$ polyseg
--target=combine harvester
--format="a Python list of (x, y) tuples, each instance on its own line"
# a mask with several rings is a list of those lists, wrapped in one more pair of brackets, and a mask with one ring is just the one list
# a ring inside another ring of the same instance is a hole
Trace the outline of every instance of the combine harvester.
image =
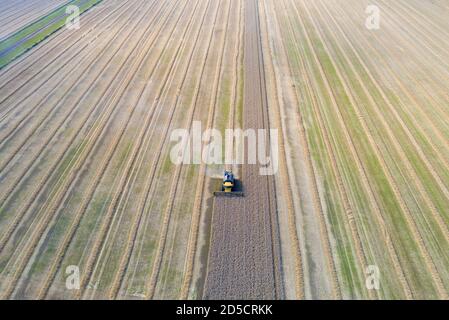
[(224, 174), (222, 186), (221, 191), (214, 192), (214, 195), (218, 197), (240, 197), (244, 196), (244, 193), (242, 192), (238, 182), (239, 181), (235, 179), (234, 174), (230, 171), (225, 171)]

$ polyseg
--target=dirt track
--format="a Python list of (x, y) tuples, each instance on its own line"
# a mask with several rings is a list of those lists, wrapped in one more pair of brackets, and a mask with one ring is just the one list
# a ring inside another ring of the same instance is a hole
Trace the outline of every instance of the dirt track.
[[(279, 238), (273, 177), (259, 175), (259, 165), (244, 165), (241, 171), (245, 198), (216, 198), (214, 204), (211, 240), (207, 275), (204, 293), (204, 297), (208, 299), (278, 299), (284, 297), (280, 272), (279, 249)], [(257, 5), (255, 1), (249, 0), (245, 2), (245, 34), (244, 75), (245, 79), (244, 104), (244, 129), (269, 128), (267, 103), (263, 70), (263, 59), (261, 46), (259, 16)]]

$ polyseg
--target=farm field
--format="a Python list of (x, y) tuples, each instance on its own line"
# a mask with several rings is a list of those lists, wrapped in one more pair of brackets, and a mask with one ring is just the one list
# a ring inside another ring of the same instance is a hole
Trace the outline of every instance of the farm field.
[[(307, 298), (428, 299), (447, 299), (449, 286), (448, 261), (449, 176), (448, 157), (448, 65), (444, 54), (448, 52), (447, 31), (447, 3), (423, 1), (330, 1), (281, 0), (263, 2), (268, 39), (264, 45), (271, 57), (266, 64), (268, 69), (272, 105), (279, 104), (285, 145), (285, 165), (290, 183), (291, 209), (296, 219), (285, 217), (291, 228), (296, 227), (301, 255), (302, 292)], [(376, 5), (380, 8), (381, 22), (379, 30), (368, 30), (365, 26), (367, 5)], [(366, 290), (367, 266), (377, 266), (381, 277), (379, 290)], [(295, 271), (294, 260), (283, 264), (287, 275)], [(282, 257), (291, 257), (294, 252), (294, 248), (285, 244)], [(280, 234), (287, 237), (287, 227)]]
[[(400, 299), (449, 299), (449, 170), (449, 41), (449, 5), (446, 1), (328, 0), (112, 0), (92, 1), (73, 1), (89, 9), (80, 16), (80, 30), (60, 25), (31, 48), (8, 58), (0, 72), (0, 299)], [(243, 184), (244, 198), (213, 197), (226, 166), (217, 164), (175, 165), (171, 160), (171, 133), (176, 129), (192, 130), (199, 120), (203, 130), (214, 128), (223, 133), (227, 128), (278, 129), (279, 170), (272, 176), (259, 176), (259, 165), (232, 165), (234, 171)], [(70, 1), (0, 0), (0, 40), (7, 51), (35, 37), (36, 22)], [(380, 8), (381, 20), (379, 31), (366, 28), (366, 8), (372, 4)], [(72, 267), (80, 268), (80, 289), (69, 290), (65, 279)], [(367, 288), (367, 278), (374, 269), (380, 275), (378, 290)], [(31, 33), (19, 37), (16, 32), (28, 27)]]

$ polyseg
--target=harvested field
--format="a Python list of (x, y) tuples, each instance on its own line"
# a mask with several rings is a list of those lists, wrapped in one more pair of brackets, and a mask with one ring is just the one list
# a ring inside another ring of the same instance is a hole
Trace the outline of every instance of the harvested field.
[[(0, 55), (0, 236), (0, 299), (449, 299), (449, 81), (448, 5), (445, 1), (271, 0), (101, 0), (49, 1), (17, 0), (0, 2)], [(274, 175), (260, 176), (260, 164), (173, 164), (171, 134), (177, 129), (193, 130), (200, 121), (203, 130), (216, 129), (223, 134), (227, 128), (278, 129), (278, 140), (279, 168)], [(243, 184), (244, 197), (213, 197), (224, 169), (232, 169)], [(79, 30), (64, 28), (65, 6), (73, 2), (83, 8)], [(378, 6), (381, 18), (379, 30), (369, 30), (365, 25), (368, 5)], [(80, 289), (68, 288), (66, 281), (73, 267), (78, 268)], [(379, 289), (366, 287), (370, 271), (379, 270)]]
[[(1, 223), (1, 272), (0, 291), (3, 298), (178, 298), (182, 286), (191, 298), (196, 294), (189, 265), (185, 260), (195, 258), (196, 246), (193, 242), (198, 227), (186, 228), (192, 221), (193, 199), (187, 191), (197, 183), (199, 166), (173, 166), (169, 158), (171, 129), (189, 128), (193, 120), (210, 122), (228, 117), (224, 112), (231, 109), (229, 101), (221, 100), (224, 91), (236, 86), (234, 76), (236, 67), (234, 62), (227, 67), (219, 61), (236, 56), (239, 28), (230, 17), (239, 18), (241, 3), (232, 1), (146, 1), (142, 7), (140, 1), (105, 1), (82, 15), (80, 31), (62, 30), (2, 70), (1, 79)], [(80, 267), (81, 290), (65, 290), (66, 267), (72, 265)], [(212, 106), (221, 104), (222, 109), (212, 114)]]
[[(268, 39), (266, 49), (271, 55), (271, 65), (266, 66), (275, 73), (269, 84), (274, 90), (271, 102), (280, 106), (280, 120), (284, 133), (286, 169), (290, 185), (302, 260), (304, 284), (303, 291), (306, 298), (367, 298), (371, 299), (424, 298), (448, 298), (447, 254), (448, 236), (448, 163), (446, 94), (449, 83), (441, 78), (449, 71), (442, 55), (448, 48), (448, 43), (443, 41), (449, 21), (443, 19), (442, 4), (429, 1), (326, 1), (283, 0), (262, 2), (266, 13)], [(381, 22), (379, 30), (370, 30), (365, 27), (367, 5), (377, 5), (380, 10)], [(378, 266), (380, 274), (380, 290), (368, 290), (365, 284), (368, 266)], [(294, 274), (294, 261), (284, 265), (286, 273)], [(293, 249), (284, 245), (282, 257), (290, 255)], [(287, 291), (287, 296), (293, 297), (294, 290)]]

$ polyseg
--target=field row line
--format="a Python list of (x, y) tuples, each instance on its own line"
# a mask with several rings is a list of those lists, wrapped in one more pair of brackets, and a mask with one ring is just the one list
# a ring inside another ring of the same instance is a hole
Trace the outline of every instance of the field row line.
[[(403, 34), (408, 36), (408, 43), (415, 43), (420, 45), (415, 47), (420, 49), (424, 48), (434, 57), (440, 62), (440, 64), (445, 66), (444, 72), (446, 79), (449, 72), (449, 65), (444, 57), (436, 53), (435, 50), (430, 47), (428, 43), (422, 39), (417, 38), (416, 34), (424, 36), (424, 38), (428, 39), (428, 36), (419, 28), (417, 28), (415, 24), (411, 23), (407, 24), (414, 29), (413, 33), (410, 29), (404, 27), (404, 23), (400, 23), (395, 20), (397, 20), (397, 16), (401, 17), (404, 21), (408, 21), (403, 15), (399, 14), (396, 16), (392, 14), (387, 10), (384, 10), (384, 14), (389, 17), (388, 22), (396, 24), (398, 30), (402, 30)], [(403, 37), (402, 41), (406, 40)], [(435, 45), (436, 48), (440, 46)], [(447, 55), (447, 52), (444, 53)]]
[[(429, 57), (423, 49), (424, 48), (437, 58), (439, 66), (445, 66), (445, 68), (434, 68), (431, 74), (426, 73), (426, 77), (430, 77), (439, 88), (446, 80), (449, 74), (449, 65), (444, 57), (436, 56), (431, 48), (425, 43), (424, 39), (417, 38), (415, 34), (406, 28), (403, 28), (403, 24), (398, 23), (396, 18), (391, 15), (392, 19), (387, 21), (392, 24), (393, 24), (398, 28), (402, 28), (404, 34), (408, 37), (408, 41), (401, 37), (397, 37), (398, 41), (400, 41), (405, 45), (409, 47), (412, 52), (414, 48), (418, 52), (420, 52), (423, 59), (429, 59)], [(441, 92), (439, 94), (443, 95), (446, 101), (449, 102), (449, 95), (447, 92), (447, 87), (442, 87)], [(416, 27), (416, 24), (412, 23), (410, 27), (415, 29), (417, 33), (423, 33), (422, 29)], [(433, 79), (437, 73), (441, 75), (437, 79)], [(400, 15), (403, 20), (408, 21), (405, 17)], [(433, 34), (433, 30), (429, 30), (428, 33)], [(414, 47), (410, 45), (415, 43), (418, 44)], [(424, 34), (427, 39), (429, 37)], [(447, 52), (444, 53), (447, 55)]]
[[(400, 49), (405, 47), (408, 52), (412, 52), (416, 51), (421, 53), (422, 61), (428, 59), (428, 55), (424, 51), (420, 50), (422, 46), (419, 44), (413, 48), (410, 44), (412, 43), (416, 43), (416, 38), (410, 38), (410, 34), (409, 37), (410, 41), (405, 41), (403, 37), (397, 37), (392, 40), (401, 45)], [(432, 74), (427, 74), (426, 81), (431, 81), (434, 87), (440, 87), (441, 85), (447, 77), (446, 76), (440, 77), (437, 79), (433, 78), (436, 72), (434, 69)], [(396, 19), (389, 19), (387, 24), (387, 19), (383, 24), (385, 29), (386, 25), (390, 25), (393, 27), (399, 25), (394, 24)], [(440, 93), (449, 101), (449, 96), (446, 91), (448, 91), (446, 87), (442, 88), (443, 92)], [(378, 43), (385, 47), (382, 43), (382, 38), (378, 37), (378, 33), (373, 33), (373, 37), (377, 38), (379, 40)], [(446, 114), (445, 114), (445, 110), (440, 108), (439, 110), (444, 114), (443, 120), (442, 118), (441, 121), (445, 121)], [(388, 32), (392, 37), (398, 33), (392, 30)], [(426, 88), (420, 82), (418, 87)], [(416, 78), (414, 81), (416, 82)]]
[[(169, 144), (164, 139), (160, 141), (159, 149), (156, 162), (153, 163), (152, 168), (152, 174), (150, 179), (145, 187), (145, 196), (142, 200), (141, 207), (138, 211), (143, 213), (146, 204), (150, 202), (149, 213), (151, 210), (157, 188), (157, 182), (154, 181), (160, 181), (161, 169), (159, 161), (162, 159), (162, 154), (164, 154)], [(195, 37), (194, 46), (193, 44), (185, 70), (179, 73), (182, 75), (181, 84), (177, 85), (176, 94), (176, 100), (172, 105), (176, 106), (176, 109), (181, 103), (181, 93), (187, 80), (187, 76), (190, 74), (189, 69), (194, 66), (192, 63), (199, 39), (211, 2), (208, 2), (206, 10), (202, 17), (201, 24)], [(134, 232), (139, 232), (140, 222), (134, 219), (133, 224)], [(170, 128), (172, 119), (174, 116), (173, 111), (170, 117), (170, 122), (162, 136), (167, 137), (169, 128)], [(183, 181), (178, 184), (178, 189), (183, 189), (186, 181)], [(131, 255), (134, 249), (128, 241), (129, 250), (128, 254)], [(128, 236), (134, 242), (137, 235), (132, 233)], [(137, 257), (137, 261), (139, 261), (142, 251), (142, 247), (140, 247)], [(145, 228), (143, 232), (143, 236), (145, 235), (147, 222), (144, 222)], [(183, 36), (182, 38), (184, 43), (186, 41), (187, 37)], [(173, 254), (170, 250), (170, 259)], [(132, 277), (134, 279), (135, 272), (134, 270)], [(147, 216), (144, 216), (144, 221), (146, 221)], [(155, 175), (157, 170), (158, 171), (157, 178)], [(169, 88), (174, 87), (171, 84)]]
[[(15, 10), (18, 10), (18, 6), (17, 5), (21, 2), (25, 2), (25, 0), (20, 0), (16, 2), (13, 0), (9, 2), (10, 6), (6, 7), (0, 14), (0, 17), (2, 20), (8, 18), (13, 15), (16, 14)], [(6, 14), (10, 14), (8, 16), (4, 17), (2, 16)], [(12, 14), (10, 13), (13, 12)]]
[[(329, 138), (326, 139), (326, 144), (328, 144), (329, 155), (331, 159), (331, 165), (333, 169), (334, 176), (337, 182), (338, 192), (343, 202), (343, 208), (346, 214), (345, 216), (347, 220), (346, 224), (349, 225), (352, 241), (355, 247), (355, 252), (362, 270), (368, 265), (367, 261), (368, 257), (364, 249), (359, 231), (357, 225), (355, 214), (357, 212), (358, 216), (358, 210), (354, 208), (348, 195), (342, 175), (344, 175), (337, 159), (336, 153), (337, 153), (329, 142)], [(330, 82), (325, 73), (324, 68), (320, 61), (307, 31), (305, 31), (307, 41), (312, 50), (316, 64), (319, 68), (321, 77), (324, 81), (326, 89), (331, 99), (332, 104), (335, 110), (338, 110), (337, 115), (340, 124), (344, 130), (344, 135), (354, 158), (358, 156), (356, 152), (355, 146), (343, 117), (340, 107), (336, 99), (336, 94), (331, 88)], [(304, 12), (306, 13), (315, 30), (319, 30), (311, 17), (311, 15), (306, 5)], [(368, 296), (371, 299), (379, 297), (377, 291), (376, 293), (371, 290), (367, 290)], [(329, 51), (324, 41), (319, 33), (318, 34), (319, 38), (328, 53)], [(297, 15), (301, 17), (295, 3), (294, 8)], [(322, 133), (325, 129), (322, 123), (320, 125)], [(304, 30), (308, 30), (302, 22), (301, 24)], [(363, 277), (361, 277), (359, 272), (360, 282), (363, 283)], [(329, 136), (326, 132), (323, 136)], [(370, 204), (373, 205), (372, 201)]]
[[(436, 126), (433, 120), (429, 116), (427, 112), (423, 112), (419, 102), (416, 99), (405, 86), (403, 82), (398, 77), (391, 69), (387, 69), (388, 73), (392, 76), (395, 82), (401, 90), (413, 104), (417, 109), (413, 109), (419, 112), (421, 117), (426, 119), (426, 122), (431, 128), (432, 133), (436, 135), (440, 143), (446, 147), (446, 150), (449, 150), (449, 143), (447, 139)], [(408, 76), (410, 70), (403, 68), (406, 72), (402, 73), (403, 75), (407, 75), (408, 82), (412, 83), (414, 88), (422, 87), (423, 91), (427, 100), (432, 101), (432, 109), (438, 109), (437, 116), (443, 118), (445, 117), (444, 111), (440, 105), (427, 91), (415, 78)], [(435, 146), (430, 137), (424, 134), (424, 130), (419, 121), (417, 121), (412, 112), (409, 113), (413, 119), (414, 125), (420, 128), (422, 135), (438, 157), (440, 161), (444, 163), (446, 168), (449, 169), (449, 160), (438, 152), (439, 148)], [(370, 41), (365, 41), (366, 45), (380, 58), (384, 58), (384, 56), (379, 54)], [(377, 43), (382, 47), (385, 52), (388, 52), (388, 48), (382, 43)], [(404, 107), (408, 105), (408, 104), (398, 97)]]
[[(180, 299), (187, 299), (189, 291), (191, 279), (193, 275), (193, 260), (195, 256), (199, 224), (203, 207), (203, 200), (207, 193), (206, 186), (206, 173), (207, 165), (201, 162), (198, 172), (198, 176), (192, 211), (192, 215), (187, 242), (187, 248), (185, 256), (183, 272), (183, 278), (181, 282)], [(206, 121), (206, 130), (216, 128), (216, 113), (217, 105), (219, 100), (221, 84), (225, 76), (224, 75), (225, 70), (223, 62), (228, 43), (228, 34), (232, 33), (229, 27), (233, 1), (228, 1), (229, 3), (226, 18), (226, 24), (224, 28), (224, 33), (222, 42), (222, 48), (218, 50), (219, 55), (212, 85), (212, 91), (208, 111), (208, 117)], [(170, 266), (172, 262), (174, 240), (170, 251), (170, 258), (167, 264)], [(183, 190), (183, 188), (179, 188), (176, 190)], [(176, 221), (176, 225), (180, 224)], [(183, 185), (186, 183), (183, 180)], [(186, 269), (187, 264), (189, 269)]]
[[(130, 197), (130, 191), (137, 178), (137, 172), (141, 169), (143, 158), (149, 147), (148, 143), (151, 141), (154, 133), (154, 125), (158, 122), (158, 118), (161, 114), (162, 110), (159, 106), (163, 104), (173, 106), (173, 104), (165, 101), (165, 98), (161, 98), (164, 94), (166, 87), (173, 88), (173, 79), (172, 74), (176, 73), (176, 69), (178, 65), (178, 50), (173, 59), (175, 63), (170, 65), (169, 69), (152, 105), (153, 109), (148, 112), (141, 129), (136, 138), (139, 142), (138, 146), (135, 145), (131, 152), (131, 157), (128, 153), (128, 159), (125, 166), (122, 170), (124, 173), (120, 175), (120, 184), (117, 189), (113, 194), (113, 205), (108, 206), (111, 211), (112, 219), (105, 225), (105, 229), (104, 240), (98, 253), (95, 261), (91, 278), (96, 276), (101, 277), (104, 271), (105, 263), (100, 266), (103, 255), (105, 260), (109, 259), (112, 248), (111, 244), (108, 248), (108, 244), (114, 240), (117, 235), (118, 229), (111, 235), (117, 216), (119, 216), (117, 224), (119, 225)], [(173, 107), (168, 111), (169, 117), (169, 123), (165, 127), (167, 132), (169, 128), (175, 111)], [(113, 291), (118, 290), (114, 293), (114, 297), (110, 299), (115, 299), (121, 284), (112, 283)], [(139, 94), (140, 100), (144, 95), (146, 90), (150, 86), (145, 86)], [(148, 130), (153, 126), (153, 130), (149, 136)], [(162, 149), (158, 148), (158, 155), (160, 155)], [(118, 277), (123, 280), (123, 275)], [(94, 296), (94, 292), (92, 292), (92, 297)], [(99, 267), (100, 271), (96, 272)], [(148, 79), (149, 82), (152, 75)], [(159, 103), (162, 99), (163, 103)]]
[[(139, 201), (138, 213), (132, 218), (132, 226), (128, 233), (128, 241), (126, 241), (125, 254), (123, 255), (115, 277), (109, 289), (109, 295), (110, 299), (114, 299), (118, 298), (121, 289), (124, 284), (123, 282), (134, 250), (134, 246), (142, 223), (142, 219), (146, 221), (145, 209), (146, 205), (153, 196), (151, 191), (154, 185), (154, 181), (159, 181), (155, 173), (160, 170), (159, 163), (161, 156), (166, 150), (165, 138), (160, 140), (159, 146), (154, 149), (158, 151), (154, 158), (148, 176), (145, 180), (146, 182), (142, 196)], [(165, 100), (169, 95), (169, 90), (173, 90), (173, 86), (174, 77), (168, 77), (177, 73), (177, 67), (180, 65), (176, 59), (176, 65), (170, 67), (170, 71), (165, 75), (164, 84), (161, 88), (155, 100), (156, 106), (163, 105), (168, 105), (172, 106), (168, 112), (168, 123), (164, 128), (164, 132), (161, 137), (166, 137), (177, 109), (173, 103)], [(150, 136), (146, 135), (144, 145), (146, 145), (138, 166), (134, 170), (136, 173), (141, 170), (143, 162), (143, 156), (149, 151), (149, 143), (153, 140), (154, 128)], [(156, 120), (152, 121), (149, 125), (155, 125), (160, 122), (158, 119), (164, 109), (158, 107)], [(133, 181), (129, 183), (129, 187), (124, 187), (130, 192), (131, 187), (135, 184), (136, 176)], [(128, 204), (129, 193), (123, 206), (124, 209)], [(176, 96), (180, 95), (180, 90), (176, 89)], [(168, 78), (171, 82), (167, 85)], [(163, 102), (159, 103), (162, 98)], [(194, 18), (192, 16), (189, 21)], [(147, 214), (150, 214), (149, 209)], [(184, 46), (181, 51), (185, 49)]]
[[(391, 12), (390, 14), (395, 14), (400, 17), (405, 21), (410, 22), (408, 25), (416, 30), (416, 34), (417, 34), (421, 34), (423, 37), (422, 42), (424, 46), (430, 50), (429, 44), (430, 45), (441, 50), (437, 55), (445, 62), (444, 55), (448, 55), (449, 51), (447, 47), (443, 47), (442, 44), (446, 44), (448, 42), (440, 38), (437, 39), (438, 32), (435, 29), (429, 30), (422, 20), (416, 19), (407, 9), (405, 14), (401, 6), (390, 5), (384, 1), (380, 0), (383, 4), (385, 6), (389, 8)], [(433, 37), (428, 36), (429, 31)], [(403, 29), (409, 31), (407, 27)], [(447, 39), (447, 35), (446, 37), (443, 39)], [(447, 67), (449, 65), (445, 63)], [(427, 43), (424, 42), (426, 39)], [(384, 10), (388, 12), (389, 10)], [(415, 36), (416, 41), (416, 35)]]
[[(0, 17), (2, 21), (2, 27), (0, 30), (0, 34), (4, 32), (6, 33), (2, 36), (0, 36), (0, 42), (6, 39), (11, 36), (24, 27), (32, 23), (40, 18), (44, 15), (49, 13), (53, 10), (57, 9), (61, 5), (59, 4), (51, 3), (44, 6), (43, 7), (41, 3), (37, 6), (41, 7), (36, 10), (35, 8), (27, 9), (18, 9), (24, 13), (22, 14), (12, 14), (14, 17), (7, 22), (6, 19)], [(7, 33), (5, 32), (8, 30), (12, 30)]]
[[(357, 107), (353, 97), (349, 89), (346, 84), (343, 80), (343, 77), (338, 68), (337, 65), (332, 57), (329, 53), (329, 49), (320, 34), (318, 33), (321, 42), (326, 50), (327, 56), (329, 56), (332, 63), (343, 86), (344, 86), (346, 94), (350, 100), (351, 104), (356, 107), (355, 111), (357, 115), (357, 118), (361, 121), (366, 133), (369, 132), (365, 123), (363, 117)], [(351, 148), (354, 158), (357, 159), (359, 158), (352, 143), (351, 144)], [(352, 140), (348, 134), (348, 130), (344, 121), (341, 117), (341, 122), (343, 123), (347, 137)], [(358, 162), (359, 169), (363, 177), (364, 173), (363, 168)], [(374, 141), (370, 135), (370, 142)], [(363, 181), (368, 181), (366, 177), (364, 177)], [(315, 28), (317, 29), (316, 25), (314, 24)]]
[(412, 11), (423, 20), (417, 19), (414, 20), (418, 21), (423, 22), (424, 19), (430, 27), (430, 26), (435, 29), (432, 30), (438, 29), (439, 32), (442, 37), (441, 42), (444, 43), (445, 39), (449, 38), (449, 33), (443, 28), (438, 24), (436, 23), (430, 18), (426, 15), (422, 13), (418, 10), (412, 5), (409, 4), (408, 1), (401, 1), (401, 4), (405, 7), (407, 7), (408, 11)]

